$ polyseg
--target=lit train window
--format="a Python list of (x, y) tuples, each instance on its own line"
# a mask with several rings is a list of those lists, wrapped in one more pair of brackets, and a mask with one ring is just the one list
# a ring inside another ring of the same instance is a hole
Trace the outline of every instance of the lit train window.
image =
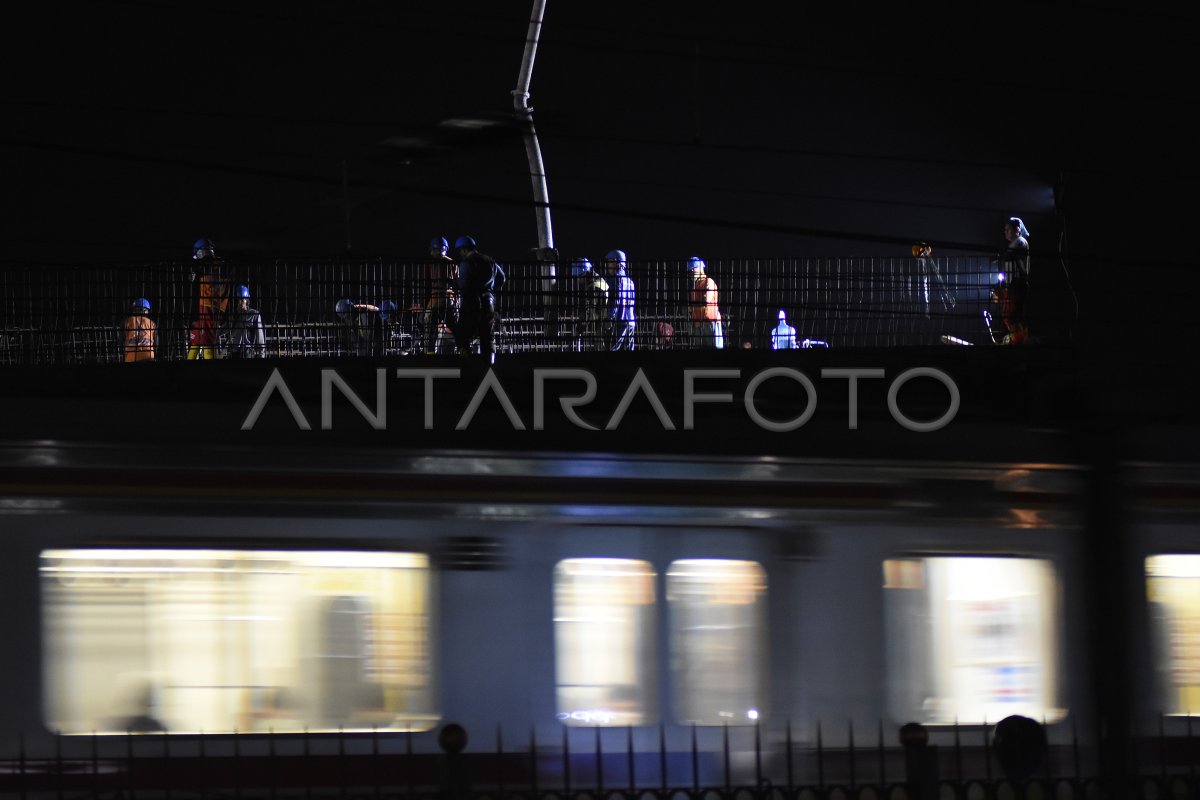
[(1066, 715), (1058, 706), (1057, 665), (1058, 594), (1054, 569), (1047, 560), (1011, 557), (934, 557), (885, 561), (883, 566), (887, 641), (887, 691), (892, 715), (899, 720), (939, 724), (995, 722), (1015, 713), (1052, 723)]
[(1146, 558), (1147, 591), (1151, 622), (1150, 632), (1154, 650), (1156, 675), (1162, 706), (1168, 714), (1200, 714), (1200, 555), (1158, 555)]
[(558, 718), (567, 725), (594, 726), (617, 726), (638, 725), (656, 722), (650, 711), (655, 705), (655, 574), (648, 561), (586, 558), (562, 560), (555, 569), (555, 626)]
[(752, 561), (706, 560), (677, 560), (668, 568), (666, 590), (670, 611), (672, 674), (676, 690), (675, 701), (680, 720), (686, 724), (711, 725), (754, 724), (760, 717), (765, 695), (765, 608), (766, 576), (760, 565)]
[(412, 553), (360, 552), (86, 549), (41, 552), (46, 725), (64, 733), (186, 732), (213, 733), (355, 729), (425, 730), (437, 722), (433, 693), (430, 630), (430, 570), (427, 556)]

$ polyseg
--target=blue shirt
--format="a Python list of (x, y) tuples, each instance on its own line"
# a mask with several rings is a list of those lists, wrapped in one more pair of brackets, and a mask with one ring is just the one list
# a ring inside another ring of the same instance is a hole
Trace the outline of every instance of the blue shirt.
[(618, 270), (614, 277), (614, 286), (610, 287), (609, 298), (609, 320), (618, 320), (631, 323), (636, 322), (635, 301), (635, 287), (633, 281), (622, 270)]

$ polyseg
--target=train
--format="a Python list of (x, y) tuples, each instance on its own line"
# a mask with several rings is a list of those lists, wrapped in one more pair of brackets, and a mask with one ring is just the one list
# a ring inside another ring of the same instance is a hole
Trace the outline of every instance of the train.
[[(1145, 467), (1128, 470), (1122, 492), (1133, 512), (1122, 529), (1122, 557), (1096, 558), (1095, 484), (1083, 465), (828, 463), (781, 460), (491, 454), (398, 456), (366, 463), (353, 453), (323, 455), (320, 465), (283, 466), (269, 453), (217, 470), (218, 454), (185, 468), (144, 451), (96, 450), (44, 443), (5, 449), (3, 590), (6, 602), (2, 724), (32, 740), (146, 733), (202, 735), (318, 733), (404, 735), (410, 747), (436, 749), (436, 731), (451, 721), (487, 740), (500, 728), (553, 743), (579, 727), (639, 748), (704, 732), (766, 730), (811, 740), (819, 720), (831, 731), (921, 723), (933, 731), (981, 727), (1016, 713), (1044, 723), (1053, 742), (1091, 736), (1101, 722), (1095, 698), (1106, 677), (1095, 665), (1097, 626), (1113, 626), (1104, 641), (1123, 642), (1136, 697), (1132, 727), (1151, 735), (1155, 725), (1189, 726), (1196, 699), (1200, 565), (1191, 500), (1200, 484)], [(448, 493), (424, 502), (393, 502), (369, 478), (385, 484), (449, 484)], [(1097, 592), (1144, 599), (1115, 618), (1093, 604)], [(160, 486), (130, 488), (148, 472), (175, 473)], [(17, 466), (28, 483), (13, 485)]]

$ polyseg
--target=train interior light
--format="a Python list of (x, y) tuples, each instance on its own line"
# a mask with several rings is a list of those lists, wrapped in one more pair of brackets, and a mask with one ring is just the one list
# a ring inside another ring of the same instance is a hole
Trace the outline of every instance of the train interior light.
[(74, 734), (141, 732), (212, 733), (356, 729), (425, 730), (438, 721), (433, 698), (429, 560), (423, 553), (214, 550), (62, 549), (41, 552), (45, 723), (51, 730)]

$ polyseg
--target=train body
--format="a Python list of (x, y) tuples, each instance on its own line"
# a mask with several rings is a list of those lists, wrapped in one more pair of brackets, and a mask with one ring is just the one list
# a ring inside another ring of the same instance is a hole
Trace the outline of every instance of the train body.
[[(1176, 636), (1186, 635), (1192, 588), (1166, 591), (1164, 581), (1196, 585), (1188, 566), (1161, 561), (1194, 550), (1194, 520), (1133, 518), (1127, 562), (1107, 592), (1140, 573), (1152, 599), (1120, 619), (1098, 618), (1091, 601), (1097, 571), (1088, 554), (1087, 471), (1079, 467), (812, 463), (775, 461), (476, 455), (405, 459), (387, 470), (389, 481), (458, 483), (457, 497), (418, 504), (370, 500), (362, 466), (324, 454), (320, 466), (293, 467), (289, 480), (274, 483), (255, 468), (186, 472), (169, 499), (121, 498), (121, 457), (139, 474), (156, 466), (143, 454), (105, 455), (96, 492), (70, 485), (73, 451), (46, 446), (5, 453), (11, 463), (53, 459), (65, 476), (5, 500), (5, 728), (28, 735), (120, 733), (141, 713), (175, 733), (416, 732), (417, 747), (434, 747), (436, 728), (453, 721), (489, 741), (498, 728), (556, 744), (566, 729), (599, 728), (616, 743), (629, 732), (637, 746), (739, 728), (812, 739), (821, 720), (828, 736), (848, 725), (865, 732), (915, 721), (934, 727), (986, 725), (1015, 712), (1043, 720), (1060, 741), (1095, 729), (1097, 674), (1091, 663), (1095, 626), (1129, 625), (1111, 634), (1128, 642), (1144, 715), (1166, 709), (1151, 617), (1175, 614)], [(1193, 690), (1178, 674), (1172, 691), (1185, 703)], [(640, 500), (620, 496), (630, 482), (643, 484)]]

